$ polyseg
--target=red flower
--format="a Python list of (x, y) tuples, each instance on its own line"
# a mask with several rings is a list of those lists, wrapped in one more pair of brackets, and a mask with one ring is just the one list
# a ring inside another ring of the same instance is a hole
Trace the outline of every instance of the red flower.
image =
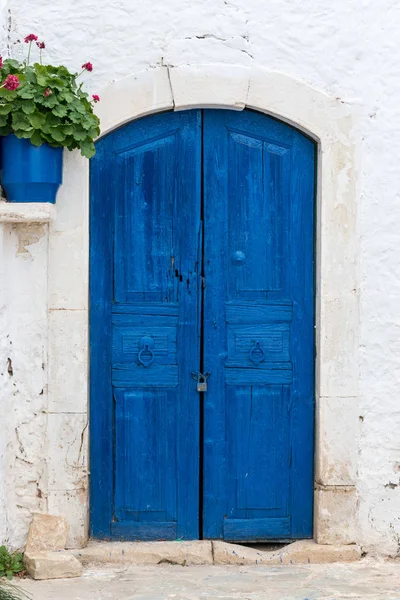
[(46, 88), (46, 89), (43, 95), (46, 97), (50, 96), (52, 94), (52, 90), (50, 88)]
[(14, 75), (8, 75), (5, 81), (1, 87), (2, 87), (10, 91), (14, 91), (18, 88), (20, 84), (18, 76)]
[(33, 34), (29, 34), (29, 35), (25, 37), (24, 41), (26, 42), (24, 43), (28, 43), (39, 40), (37, 36)]
[(96, 94), (94, 94), (93, 96), (92, 94), (92, 98), (94, 102), (95, 103), (96, 103), (100, 101), (100, 97)]
[(0, 70), (3, 66), (3, 60), (1, 56), (0, 57)]
[(45, 47), (45, 43), (43, 42), (38, 42), (37, 40), (36, 45), (37, 45), (39, 49), (44, 49)]
[(89, 72), (91, 72), (93, 70), (93, 66), (92, 63), (88, 62), (82, 65), (82, 69), (87, 70)]

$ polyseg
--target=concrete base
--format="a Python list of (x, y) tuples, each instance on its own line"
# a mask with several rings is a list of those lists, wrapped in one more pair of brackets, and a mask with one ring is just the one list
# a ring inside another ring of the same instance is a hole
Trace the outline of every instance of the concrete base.
[(144, 565), (175, 564), (184, 566), (195, 565), (220, 565), (224, 564), (245, 565), (311, 564), (341, 562), (353, 562), (359, 560), (361, 556), (361, 549), (355, 545), (340, 546), (320, 545), (311, 540), (305, 540), (294, 542), (276, 551), (261, 550), (239, 545), (218, 541), (205, 541), (170, 542), (90, 542), (85, 549), (69, 551), (84, 565), (112, 564), (119, 565)]

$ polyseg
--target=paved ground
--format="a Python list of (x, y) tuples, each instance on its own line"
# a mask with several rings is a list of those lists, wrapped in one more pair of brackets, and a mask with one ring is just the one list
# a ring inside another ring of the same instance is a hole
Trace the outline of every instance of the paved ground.
[(122, 569), (103, 568), (86, 570), (82, 578), (77, 579), (37, 582), (25, 579), (22, 586), (31, 593), (34, 600), (195, 600), (199, 599), (248, 600), (400, 600), (400, 561), (375, 563), (365, 559), (362, 563), (297, 566), (255, 567), (213, 566), (187, 567), (167, 565), (151, 567), (130, 567)]

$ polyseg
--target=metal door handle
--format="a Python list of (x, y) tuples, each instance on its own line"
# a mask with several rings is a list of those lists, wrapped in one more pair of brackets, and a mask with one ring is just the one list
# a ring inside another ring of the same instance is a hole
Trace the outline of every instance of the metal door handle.
[(141, 349), (138, 354), (138, 359), (139, 363), (145, 367), (150, 366), (154, 361), (154, 354), (153, 350), (154, 346), (154, 342), (153, 338), (145, 336), (140, 341), (140, 347)]

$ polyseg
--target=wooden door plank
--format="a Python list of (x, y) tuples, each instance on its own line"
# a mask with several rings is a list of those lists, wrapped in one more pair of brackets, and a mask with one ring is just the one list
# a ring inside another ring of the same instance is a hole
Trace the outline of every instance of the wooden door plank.
[(112, 434), (113, 406), (111, 375), (112, 356), (111, 351), (111, 311), (113, 286), (112, 277), (113, 220), (114, 216), (112, 203), (104, 200), (110, 197), (112, 186), (112, 168), (108, 158), (112, 151), (111, 138), (104, 138), (96, 144), (97, 148), (96, 157), (90, 161), (90, 208), (89, 297), (90, 312), (89, 318), (90, 358), (90, 399), (89, 404), (90, 426), (90, 532), (92, 537), (107, 539), (111, 534), (110, 526), (111, 522), (114, 466), (113, 461), (113, 438)]

